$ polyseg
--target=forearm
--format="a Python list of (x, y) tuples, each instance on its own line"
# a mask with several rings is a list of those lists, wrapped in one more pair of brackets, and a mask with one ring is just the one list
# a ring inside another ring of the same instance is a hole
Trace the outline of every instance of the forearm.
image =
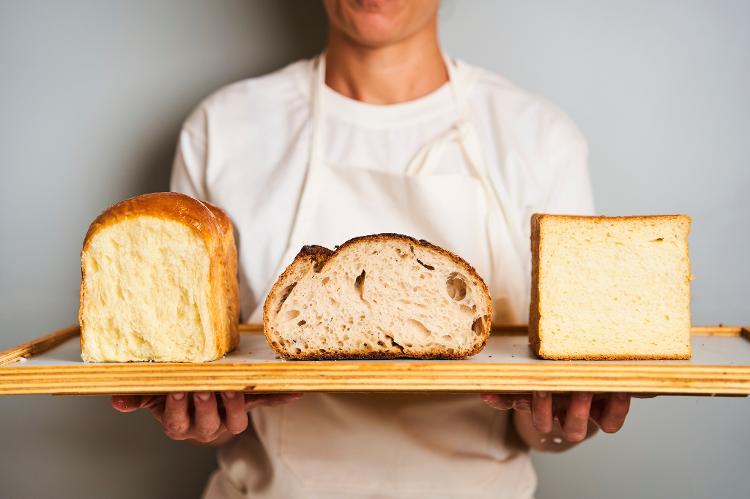
[[(571, 442), (566, 440), (563, 436), (563, 430), (558, 420), (554, 420), (552, 431), (548, 433), (542, 433), (535, 429), (532, 420), (532, 415), (530, 411), (523, 411), (513, 410), (513, 420), (517, 433), (523, 442), (533, 449), (542, 452), (561, 452), (569, 449), (579, 444), (581, 442)], [(596, 425), (589, 419), (587, 433), (584, 440), (589, 438), (599, 430)]]

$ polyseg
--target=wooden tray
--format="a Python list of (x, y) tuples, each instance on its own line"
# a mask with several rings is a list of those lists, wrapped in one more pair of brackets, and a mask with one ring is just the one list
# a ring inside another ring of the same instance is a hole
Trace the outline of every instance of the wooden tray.
[(240, 344), (237, 350), (222, 360), (201, 364), (159, 363), (120, 363), (86, 364), (80, 360), (78, 326), (64, 329), (0, 353), (0, 395), (21, 394), (70, 394), (162, 393), (176, 391), (238, 390), (252, 392), (371, 392), (375, 391), (464, 392), (528, 392), (533, 390), (610, 392), (621, 391), (656, 394), (750, 395), (750, 329), (741, 327), (692, 327), (693, 357), (690, 361), (549, 361), (536, 359), (528, 347), (526, 326), (495, 328), (486, 348), (479, 354), (467, 360), (419, 361), (405, 359), (372, 361), (284, 361), (277, 358), (267, 345), (259, 325), (243, 325)]

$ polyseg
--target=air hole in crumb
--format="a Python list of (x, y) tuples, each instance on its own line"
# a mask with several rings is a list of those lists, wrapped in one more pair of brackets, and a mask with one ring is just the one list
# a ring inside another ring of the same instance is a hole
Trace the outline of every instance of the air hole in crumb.
[(330, 280), (330, 278), (328, 277), (324, 277), (321, 282), (323, 284), (321, 285), (326, 285)]
[(408, 319), (407, 323), (413, 331), (427, 337), (431, 336), (432, 334), (431, 330), (420, 321), (415, 319)]
[(446, 281), (446, 290), (451, 299), (457, 301), (461, 301), (466, 297), (467, 291), (466, 281), (463, 276), (458, 273), (454, 272), (449, 274)]
[(304, 320), (300, 320), (297, 324), (298, 326), (302, 326), (306, 324), (306, 321)]
[(302, 352), (303, 351), (299, 348), (295, 348), (295, 353), (297, 354), (301, 354)]
[(442, 339), (446, 340), (447, 341), (451, 341), (453, 339), (452, 335), (446, 334), (444, 335), (442, 335)]
[(420, 265), (429, 270), (432, 271), (436, 268), (435, 267), (429, 264), (427, 264), (423, 262), (418, 258), (416, 260)]
[(474, 311), (473, 308), (463, 304), (460, 305), (460, 310), (465, 313), (469, 315), (473, 315)]
[(281, 309), (283, 304), (289, 296), (292, 291), (296, 285), (297, 283), (298, 282), (294, 282), (286, 287), (283, 291), (277, 308), (276, 313), (279, 313)]
[(355, 280), (354, 284), (357, 291), (361, 300), (365, 302), (364, 295), (364, 286), (366, 274), (364, 268), (361, 273)]
[(651, 242), (663, 242), (664, 240), (664, 238), (662, 237), (658, 238), (657, 238), (650, 241)]
[(388, 339), (392, 346), (397, 348), (402, 352), (404, 351), (404, 347), (395, 341), (392, 335), (387, 334), (384, 336)]
[(286, 311), (284, 315), (284, 319), (282, 320), (291, 320), (299, 316), (300, 315), (300, 311), (295, 309), (291, 309), (293, 310)]
[(476, 319), (475, 319), (472, 325), (472, 330), (476, 335), (480, 335), (483, 334), (484, 330), (484, 324), (485, 318), (488, 318), (488, 316), (483, 316)]

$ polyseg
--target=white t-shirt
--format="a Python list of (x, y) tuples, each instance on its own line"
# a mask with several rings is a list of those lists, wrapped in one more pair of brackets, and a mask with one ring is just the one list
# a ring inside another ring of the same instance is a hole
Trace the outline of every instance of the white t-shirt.
[[(242, 318), (246, 320), (262, 303), (285, 251), (307, 166), (310, 145), (312, 61), (299, 61), (268, 75), (235, 83), (208, 97), (188, 118), (181, 133), (170, 189), (215, 203), (229, 212), (238, 234)], [(470, 107), (492, 183), (503, 183), (524, 229), (527, 245), (530, 215), (535, 212), (579, 214), (593, 214), (593, 203), (587, 166), (587, 142), (567, 116), (549, 103), (519, 88), (498, 75), (460, 63), (479, 73), (468, 93)], [(385, 106), (371, 105), (347, 98), (326, 87), (326, 162), (401, 173), (422, 145), (445, 132), (458, 119), (448, 83), (427, 96), (407, 103)], [(220, 451), (220, 470), (213, 476), (207, 495), (215, 497), (245, 490), (258, 497), (292, 496), (337, 497), (335, 483), (328, 492), (312, 490), (294, 470), (294, 445), (280, 452), (281, 429), (270, 424), (274, 416), (273, 409), (263, 409), (252, 429)], [(507, 449), (505, 431), (509, 420), (505, 413), (488, 413), (487, 418), (473, 422), (494, 427), (490, 450), (474, 455), (451, 452), (451, 444), (434, 445), (434, 469), (448, 469), (455, 460), (496, 460), (508, 473), (493, 472), (494, 480), (486, 479), (476, 488), (477, 477), (468, 477), (475, 497), (522, 497), (532, 495), (536, 480), (526, 452)], [(355, 464), (367, 457), (368, 474), (393, 473), (384, 461), (380, 470), (367, 447), (378, 430), (377, 408), (387, 406), (408, 415), (409, 398), (380, 396), (363, 399), (350, 396), (352, 410), (361, 411), (362, 428), (347, 428), (352, 440), (351, 453), (339, 456), (341, 463)], [(406, 455), (430, 455), (430, 431), (437, 437), (440, 427), (425, 423), (421, 435), (395, 425), (388, 430)], [(403, 487), (385, 480), (375, 493), (344, 487), (341, 497), (405, 496), (408, 489), (420, 497), (426, 489)], [(463, 478), (435, 473), (433, 496), (452, 496), (451, 491), (470, 489), (460, 483)], [(342, 395), (306, 395), (307, 400), (318, 396), (320, 410), (340, 411)], [(444, 404), (474, 404), (469, 397), (443, 398), (433, 400), (436, 412)], [(398, 470), (402, 477), (418, 474), (423, 463), (400, 463)], [(441, 165), (460, 161), (458, 149), (447, 151)], [(326, 449), (327, 435), (319, 434), (321, 453)], [(326, 466), (334, 467), (337, 463), (328, 459)], [(308, 434), (308, 447), (316, 444)], [(294, 420), (304, 425), (304, 417)], [(337, 404), (326, 403), (337, 397)]]

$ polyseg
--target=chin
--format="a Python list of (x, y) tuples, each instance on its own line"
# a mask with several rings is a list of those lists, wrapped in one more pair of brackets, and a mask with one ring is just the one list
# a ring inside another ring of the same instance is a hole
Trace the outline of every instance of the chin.
[(370, 47), (384, 46), (406, 38), (424, 27), (435, 15), (439, 2), (438, 0), (326, 0), (325, 4), (331, 26), (343, 32), (356, 43)]

